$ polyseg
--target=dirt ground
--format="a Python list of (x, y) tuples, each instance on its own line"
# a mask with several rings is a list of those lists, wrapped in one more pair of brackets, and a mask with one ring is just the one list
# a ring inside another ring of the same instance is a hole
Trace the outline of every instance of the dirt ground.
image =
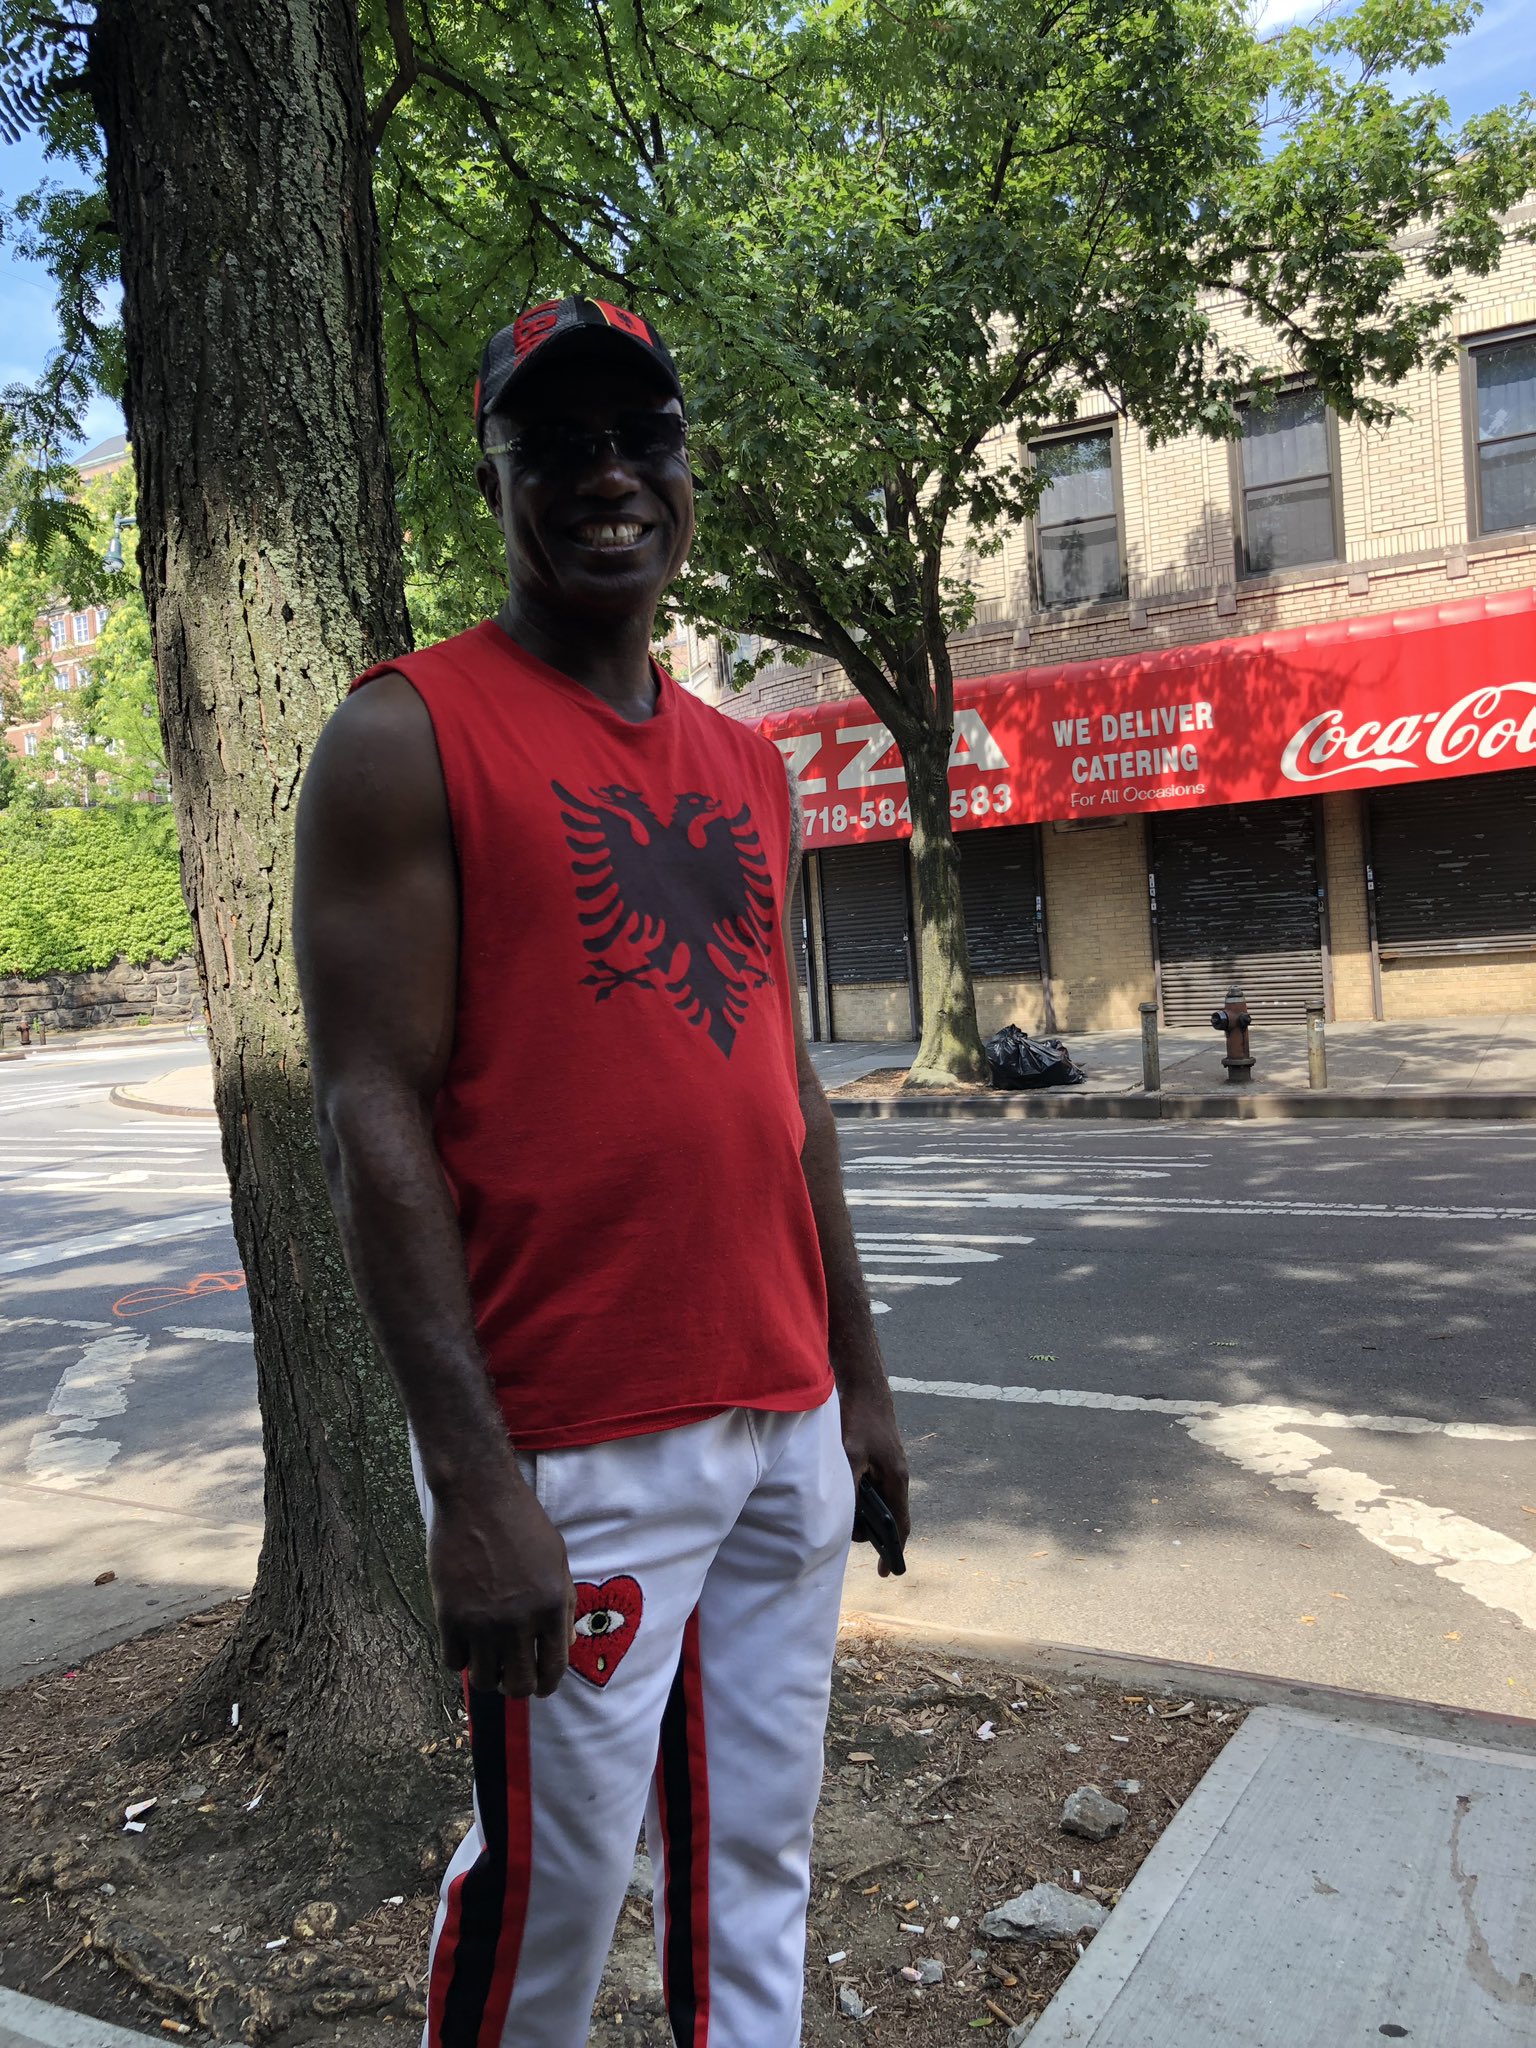
[[(874, 1069), (856, 1078), (826, 1089), (829, 1098), (865, 1099), (885, 1097), (901, 1093), (909, 1069), (903, 1066)], [(924, 1097), (935, 1094), (971, 1097), (989, 1091), (977, 1085), (957, 1084), (953, 1088), (924, 1089), (920, 1091)]]
[[(1041, 2010), (1078, 1958), (1075, 1943), (992, 1942), (977, 1931), (982, 1913), (1032, 1884), (1048, 1880), (1112, 1905), (1166, 1824), (1243, 1718), (1240, 1708), (1086, 1684), (1061, 1684), (880, 1639), (844, 1636), (835, 1677), (811, 1904), (804, 2041), (812, 2048), (858, 2039), (877, 2048), (934, 2048), (988, 2028), (1006, 2030)], [(414, 2048), (421, 2032), (424, 1954), (438, 1875), (462, 1821), (424, 1842), (420, 1873), (401, 1895), (273, 1914), (272, 1887), (219, 1849), (264, 1793), (253, 1746), (235, 1729), (220, 1744), (128, 1771), (111, 1759), (117, 1735), (171, 1696), (217, 1648), (238, 1610), (232, 1605), (103, 1652), (72, 1672), (39, 1677), (0, 1700), (0, 1983), (151, 2034), (275, 2043), (277, 2048)], [(646, 1904), (637, 1893), (622, 1914), (590, 2037), (601, 2048), (668, 2048)], [(1123, 1833), (1096, 1844), (1060, 1831), (1061, 1802), (1079, 1785), (1095, 1784), (1130, 1810)], [(901, 1971), (938, 1961), (943, 1982), (914, 1985)], [(845, 1988), (868, 2012), (856, 2021), (839, 2009)], [(124, 1829), (125, 1811), (147, 1799), (139, 1832)]]

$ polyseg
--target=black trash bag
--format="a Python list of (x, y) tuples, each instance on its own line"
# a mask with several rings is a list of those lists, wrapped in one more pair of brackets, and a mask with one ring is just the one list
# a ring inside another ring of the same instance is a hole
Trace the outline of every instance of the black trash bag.
[(1019, 1027), (1010, 1024), (987, 1040), (984, 1049), (989, 1063), (992, 1087), (1017, 1090), (1080, 1083), (1085, 1079), (1083, 1070), (1073, 1063), (1064, 1045), (1058, 1039), (1034, 1041)]

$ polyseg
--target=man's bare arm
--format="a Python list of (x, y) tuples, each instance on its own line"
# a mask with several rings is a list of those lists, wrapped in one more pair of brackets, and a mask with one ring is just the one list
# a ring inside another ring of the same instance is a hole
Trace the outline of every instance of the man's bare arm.
[[(890, 1508), (905, 1540), (910, 1531), (908, 1470), (843, 1188), (836, 1123), (808, 1050), (798, 990), (792, 999), (799, 1094), (806, 1132), (801, 1159), (815, 1219), (827, 1285), (830, 1359), (840, 1398), (844, 1441), (856, 1482), (869, 1475)], [(788, 928), (795, 879), (800, 870), (803, 836), (799, 794), (789, 775), (791, 839), (784, 913), (786, 957), (794, 961), (793, 937)]]
[(426, 706), (403, 676), (383, 676), (343, 704), (320, 739), (302, 791), (298, 828), (294, 924), (297, 962), (309, 1032), (317, 1123), (332, 1201), (353, 1280), (371, 1328), (402, 1395), (436, 1507), (429, 1557), (445, 1657), (479, 1689), (549, 1693), (564, 1671), (574, 1602), (563, 1544), (520, 1475), (478, 1347), (459, 1230), (432, 1134), (433, 1107), (452, 1049), (457, 971), (458, 887), (446, 795)]

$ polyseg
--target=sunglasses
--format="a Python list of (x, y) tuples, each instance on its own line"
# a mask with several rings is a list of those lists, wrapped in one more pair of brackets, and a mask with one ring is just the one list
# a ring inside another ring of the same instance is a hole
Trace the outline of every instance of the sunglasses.
[(558, 422), (527, 428), (506, 442), (490, 445), (483, 451), (486, 456), (510, 455), (522, 470), (535, 474), (569, 474), (592, 466), (608, 451), (637, 466), (653, 469), (684, 458), (688, 423), (678, 414), (642, 411), (620, 414), (608, 429), (594, 430)]

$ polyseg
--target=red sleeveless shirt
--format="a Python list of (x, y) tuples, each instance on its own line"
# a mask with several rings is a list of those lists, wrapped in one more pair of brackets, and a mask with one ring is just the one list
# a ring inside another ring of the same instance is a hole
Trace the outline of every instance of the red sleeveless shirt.
[(818, 1406), (831, 1392), (824, 1279), (805, 1178), (791, 1005), (799, 999), (781, 940), (790, 829), (783, 761), (772, 744), (691, 697), (663, 674), (652, 719), (634, 724), (490, 624), (368, 670), (355, 687), (391, 669), (411, 681), (431, 716), (447, 792), (459, 872), (461, 914), (456, 1026), (448, 1073), (435, 1107), (435, 1139), (461, 1226), (478, 1335), (513, 1443), (532, 1452), (660, 1430), (735, 1406), (792, 1411)]

